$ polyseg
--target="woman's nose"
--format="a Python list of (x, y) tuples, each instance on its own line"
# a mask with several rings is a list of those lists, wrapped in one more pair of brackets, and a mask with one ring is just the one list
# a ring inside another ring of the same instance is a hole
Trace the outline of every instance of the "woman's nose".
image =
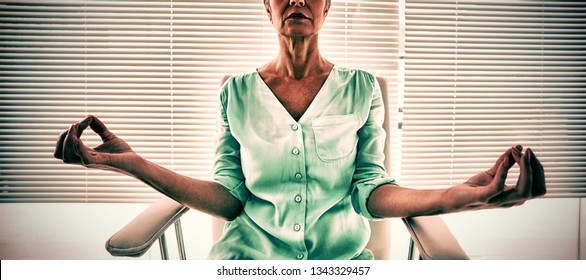
[(305, 1), (304, 0), (300, 0), (296, 1), (292, 0), (288, 3), (290, 4), (288, 5), (292, 7), (297, 5), (302, 7), (303, 6), (305, 5)]

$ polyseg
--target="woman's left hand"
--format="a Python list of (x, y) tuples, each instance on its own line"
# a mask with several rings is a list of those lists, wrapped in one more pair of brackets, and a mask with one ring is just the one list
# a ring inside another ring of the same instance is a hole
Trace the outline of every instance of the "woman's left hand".
[[(521, 153), (523, 149), (521, 145), (511, 148), (501, 155), (493, 167), (486, 171), (477, 174), (468, 179), (465, 183), (453, 187), (448, 189), (447, 196), (448, 204), (453, 211), (507, 207), (519, 205), (532, 198), (543, 196), (546, 192), (545, 176), (543, 167), (533, 152), (530, 148), (526, 149), (525, 153)], [(516, 185), (510, 186), (505, 184), (508, 171), (516, 162), (519, 166), (520, 172)]]

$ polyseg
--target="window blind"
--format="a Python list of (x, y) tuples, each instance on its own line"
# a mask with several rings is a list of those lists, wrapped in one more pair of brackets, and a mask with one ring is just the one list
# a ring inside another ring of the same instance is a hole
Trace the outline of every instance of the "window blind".
[[(219, 82), (224, 75), (251, 71), (272, 59), (277, 51), (276, 34), (265, 13), (262, 0), (193, 1), (1, 1), (0, 6), (0, 202), (149, 202), (161, 197), (158, 193), (136, 180), (123, 175), (64, 164), (51, 156), (59, 133), (88, 114), (94, 114), (103, 120), (113, 132), (128, 142), (137, 153), (152, 161), (185, 175), (206, 179), (211, 177), (212, 170)], [(398, 6), (396, 1), (334, 1), (320, 37), (322, 54), (340, 66), (357, 67), (387, 78), (392, 92), (396, 92), (398, 33)], [(99, 139), (87, 132), (82, 138), (90, 147), (99, 144)]]
[[(504, 150), (517, 144), (532, 148), (543, 163), (546, 172), (549, 197), (586, 197), (586, 3), (574, 1), (429, 1), (407, 0), (405, 12), (405, 76), (401, 181), (402, 185), (417, 187), (444, 187), (460, 183), (476, 172), (489, 168)], [(508, 184), (514, 184), (519, 169), (509, 174)]]

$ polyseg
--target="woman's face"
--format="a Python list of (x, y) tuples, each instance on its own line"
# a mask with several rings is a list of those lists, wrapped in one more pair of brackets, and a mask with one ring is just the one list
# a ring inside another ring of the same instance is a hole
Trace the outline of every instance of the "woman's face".
[[(279, 34), (286, 37), (310, 36), (319, 33), (320, 30), (330, 7), (330, 1), (322, 0), (316, 0), (294, 1), (290, 4), (290, 0), (269, 0), (267, 6), (265, 0), (265, 6), (270, 20)], [(304, 4), (300, 6), (299, 2), (304, 2)]]

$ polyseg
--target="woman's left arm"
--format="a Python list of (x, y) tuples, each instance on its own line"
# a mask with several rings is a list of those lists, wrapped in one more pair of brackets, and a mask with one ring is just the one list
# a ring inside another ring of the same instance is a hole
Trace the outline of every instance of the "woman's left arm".
[[(521, 145), (509, 149), (501, 155), (493, 167), (486, 171), (478, 173), (462, 184), (445, 189), (433, 190), (419, 190), (406, 188), (388, 184), (377, 187), (371, 194), (367, 202), (368, 211), (374, 216), (383, 217), (402, 217), (441, 214), (472, 210), (509, 207), (523, 204), (527, 200), (544, 195), (546, 191), (544, 169), (532, 150), (528, 148), (523, 154)], [(519, 166), (520, 174), (515, 186), (507, 186), (505, 182), (508, 171), (516, 162)]]

